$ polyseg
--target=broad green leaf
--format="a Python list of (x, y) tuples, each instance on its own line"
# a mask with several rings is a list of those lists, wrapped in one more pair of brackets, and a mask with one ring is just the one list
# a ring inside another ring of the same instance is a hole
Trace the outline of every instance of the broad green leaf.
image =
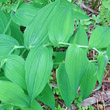
[(10, 25), (11, 29), (11, 36), (15, 38), (19, 43), (21, 45), (25, 44), (24, 43), (23, 33), (20, 31), (20, 26), (19, 26), (13, 22), (12, 21)]
[(105, 64), (105, 56), (101, 53), (100, 52), (97, 58), (98, 63), (98, 67), (97, 76), (100, 86), (102, 83), (102, 82), (104, 74), (104, 70), (106, 65)]
[(75, 97), (75, 95), (72, 90), (70, 84), (67, 73), (65, 69), (65, 65), (63, 62), (59, 67), (56, 73), (57, 81), (59, 90), (61, 94), (61, 95), (65, 102), (68, 108), (69, 108), (71, 104)]
[(77, 20), (84, 19), (89, 19), (89, 15), (88, 17), (87, 15), (81, 8), (74, 4), (69, 2), (66, 0), (59, 0), (61, 4), (66, 6), (67, 7), (72, 9), (73, 19), (79, 19)]
[(55, 68), (59, 66), (61, 62), (62, 63), (63, 62), (65, 58), (66, 52), (54, 52), (54, 57), (56, 58), (53, 59), (54, 65)]
[(4, 2), (8, 0), (0, 0), (0, 2)]
[(24, 43), (27, 48), (29, 48), (33, 46), (38, 46), (43, 44), (48, 43), (49, 39), (48, 38), (48, 26), (50, 22), (51, 18), (54, 13), (52, 12), (54, 11), (56, 6), (57, 6), (56, 3), (55, 1), (55, 3), (51, 3), (43, 8), (40, 9), (37, 14), (34, 18), (32, 23), (27, 27), (24, 33)]
[(80, 87), (81, 91), (81, 95), (83, 99), (87, 98), (91, 93), (95, 87), (95, 85), (97, 80), (96, 69), (96, 65), (93, 63), (89, 62), (87, 66), (86, 70), (81, 80)]
[(109, 46), (107, 48), (106, 54), (107, 54), (109, 61), (110, 59), (110, 43)]
[(77, 31), (75, 33), (70, 42), (74, 44), (82, 45), (87, 46), (88, 46), (88, 37), (84, 28), (81, 24), (80, 24), (78, 27)]
[(17, 85), (11, 82), (7, 81), (0, 81), (0, 100), (5, 103), (7, 103), (18, 106), (23, 107), (29, 107), (29, 101), (26, 95), (25, 95), (23, 90)]
[(52, 110), (56, 109), (55, 108), (55, 99), (52, 91), (49, 85), (47, 84), (43, 90), (37, 98), (39, 101), (45, 103), (47, 105), (52, 108)]
[(34, 1), (36, 3), (43, 4), (47, 4), (48, 2), (48, 0), (31, 0)]
[[(0, 34), (3, 34), (9, 21), (8, 20), (7, 15), (6, 17), (5, 13), (0, 10)], [(6, 34), (11, 34), (11, 31), (9, 26), (6, 32)]]
[(90, 38), (89, 45), (90, 48), (97, 48), (98, 49), (107, 48), (110, 43), (110, 27), (97, 26), (95, 30), (94, 29)]
[(19, 45), (17, 41), (13, 38), (11, 36), (0, 34), (0, 61), (6, 58), (10, 52), (11, 52), (14, 47)]
[(40, 9), (34, 6), (32, 5), (34, 4), (28, 3), (24, 3), (22, 4), (21, 4), (19, 8), (18, 8), (16, 12), (12, 12), (11, 15), (12, 20), (16, 23), (21, 26), (25, 26), (29, 25), (32, 20), (38, 11)]
[(25, 63), (24, 58), (23, 60), (20, 56), (14, 55), (10, 55), (7, 59), (4, 70), (5, 72), (5, 76), (14, 83), (17, 84), (22, 88), (26, 90), (25, 75), (25, 71), (24, 66), (25, 68)]
[(48, 32), (49, 36), (49, 39), (51, 43), (55, 46), (56, 46), (60, 43), (58, 42), (68, 42), (68, 41), (72, 35), (74, 30), (74, 21), (71, 8), (69, 8), (64, 5), (60, 5), (56, 8), (56, 12), (55, 10), (52, 20), (51, 18), (52, 21), (50, 23)]
[(30, 108), (22, 108), (22, 110), (43, 110), (39, 103), (35, 100), (33, 100), (31, 104)]
[(73, 44), (74, 45), (70, 45), (66, 53), (66, 57), (65, 66), (66, 70), (70, 83), (70, 84), (72, 87), (72, 88), (74, 95), (75, 95), (77, 91), (80, 84), (81, 79), (86, 69), (88, 61), (86, 53), (83, 49), (78, 47), (77, 45)]
[(41, 46), (42, 47), (38, 47), (31, 49), (26, 60), (25, 67), (26, 74), (26, 78), (25, 78), (26, 80), (27, 88), (30, 98), (30, 100), (32, 100), (40, 94), (44, 88), (48, 81), (49, 76), (50, 76), (53, 64), (52, 60), (52, 56), (53, 52), (51, 47), (47, 48), (49, 47), (45, 47)]

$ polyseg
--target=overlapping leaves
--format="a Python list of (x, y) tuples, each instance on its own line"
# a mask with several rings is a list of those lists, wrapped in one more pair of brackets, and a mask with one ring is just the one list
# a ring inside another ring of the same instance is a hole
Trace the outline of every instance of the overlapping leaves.
[[(64, 1), (57, 0), (56, 2), (52, 3), (51, 3), (43, 8), (39, 10), (39, 11), (33, 20), (33, 21), (27, 28), (24, 35), (25, 46), (28, 48), (32, 46), (44, 44), (48, 42), (49, 40), (53, 43), (52, 44), (56, 46), (60, 42), (67, 42), (71, 36), (73, 32), (74, 23), (73, 22), (76, 16), (75, 13), (77, 13), (81, 15), (77, 17), (80, 19), (87, 18), (89, 18), (76, 6), (71, 4), (71, 3)], [(49, 39), (48, 37), (49, 35)]]

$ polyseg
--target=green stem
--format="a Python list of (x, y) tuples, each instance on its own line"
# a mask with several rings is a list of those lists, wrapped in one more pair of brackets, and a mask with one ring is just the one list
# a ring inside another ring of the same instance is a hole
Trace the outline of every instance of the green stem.
[(14, 47), (9, 53), (8, 55), (10, 55), (15, 49)]
[(3, 33), (4, 35), (6, 33), (9, 27), (11, 22), (11, 17)]
[(14, 10), (12, 11), (16, 12), (17, 8), (19, 7), (20, 1), (21, 0), (18, 0), (18, 2)]
[(50, 43), (46, 43), (48, 44), (43, 45), (43, 47), (52, 46), (52, 44)]
[(78, 47), (83, 48), (90, 48), (88, 46), (78, 45)]
[(26, 48), (24, 46), (14, 46), (15, 49), (19, 49)]
[(59, 44), (64, 45), (69, 45), (69, 46), (73, 44), (69, 43), (59, 42)]
[(21, 52), (20, 56), (24, 56), (23, 55), (26, 51), (26, 49), (24, 49), (22, 53)]
[(92, 48), (99, 53), (101, 52), (95, 48)]

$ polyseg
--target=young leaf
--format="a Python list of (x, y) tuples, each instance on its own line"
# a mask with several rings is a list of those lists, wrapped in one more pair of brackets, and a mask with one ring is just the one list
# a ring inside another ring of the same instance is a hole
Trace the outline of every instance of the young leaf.
[(65, 69), (65, 65), (63, 62), (59, 67), (56, 73), (57, 81), (59, 90), (61, 94), (61, 95), (65, 102), (68, 108), (69, 108), (71, 104), (75, 97), (75, 95), (72, 90), (70, 84), (67, 73)]
[(49, 39), (54, 46), (55, 44), (55, 46), (59, 44), (59, 42), (68, 42), (69, 38), (72, 36), (74, 29), (74, 21), (71, 8), (65, 7), (64, 5), (60, 5), (56, 8), (56, 12), (55, 10), (52, 20), (51, 18), (52, 21), (50, 23), (48, 32), (49, 34)]
[(48, 41), (48, 26), (50, 22), (51, 18), (53, 14), (53, 12), (56, 6), (56, 1), (55, 3), (51, 3), (48, 5), (39, 10), (39, 11), (35, 17), (34, 17), (33, 21), (26, 29), (24, 33), (24, 43), (27, 48), (30, 48), (32, 46), (38, 46), (43, 44), (48, 43), (49, 39)]
[(92, 48), (97, 48), (98, 49), (107, 48), (110, 43), (110, 27), (97, 26), (96, 28), (92, 33), (91, 38), (90, 36), (89, 47)]
[(19, 26), (13, 22), (12, 21), (10, 25), (11, 29), (11, 36), (13, 37), (18, 41), (20, 45), (24, 45), (24, 41), (23, 34), (20, 30), (20, 26)]
[(21, 107), (29, 107), (29, 101), (26, 95), (25, 95), (23, 90), (17, 85), (11, 82), (7, 81), (0, 81), (0, 99), (2, 102), (7, 103)]
[(10, 55), (7, 59), (4, 70), (5, 72), (5, 76), (14, 83), (17, 84), (22, 88), (26, 90), (25, 76), (25, 72), (24, 68), (25, 66), (25, 62), (20, 56), (14, 55)]
[(17, 41), (13, 38), (7, 35), (0, 34), (0, 61), (6, 58), (10, 52), (11, 52), (14, 47), (19, 45)]
[(81, 79), (86, 69), (88, 61), (85, 51), (82, 51), (84, 50), (78, 47), (78, 46), (74, 44), (75, 45), (70, 45), (66, 53), (66, 57), (65, 66), (66, 70), (69, 80), (71, 86), (74, 94), (76, 94), (77, 91), (80, 84)]
[(106, 65), (105, 64), (105, 56), (101, 53), (100, 52), (97, 58), (98, 62), (98, 67), (97, 76), (100, 86), (102, 83), (102, 82), (104, 74), (104, 70)]
[(73, 37), (72, 37), (70, 42), (74, 44), (82, 45), (87, 46), (88, 46), (88, 37), (84, 28), (81, 24), (78, 26), (78, 28)]
[(96, 67), (94, 63), (89, 62), (87, 66), (87, 68), (81, 80), (80, 87), (81, 91), (81, 95), (83, 99), (87, 98), (95, 87), (96, 82), (97, 80), (96, 71)]
[(35, 100), (33, 100), (31, 104), (31, 107), (29, 108), (22, 108), (22, 110), (43, 110), (39, 103)]
[(32, 20), (38, 11), (40, 9), (34, 6), (32, 5), (34, 4), (28, 3), (24, 3), (22, 4), (21, 4), (19, 8), (18, 8), (16, 12), (12, 12), (11, 15), (12, 20), (16, 23), (21, 26), (28, 26), (29, 24)]
[(47, 48), (49, 47), (44, 47), (40, 46), (42, 47), (38, 47), (31, 49), (31, 51), (29, 53), (27, 58), (26, 61), (25, 66), (26, 76), (25, 80), (26, 78), (27, 89), (31, 100), (32, 100), (40, 94), (44, 88), (48, 81), (49, 76), (50, 76), (53, 64), (52, 59), (52, 53), (53, 55), (52, 49), (51, 47)]
[(38, 95), (37, 99), (42, 102), (46, 104), (52, 108), (52, 110), (56, 109), (55, 108), (55, 99), (52, 91), (48, 84), (47, 84), (43, 90), (40, 94), (41, 95)]

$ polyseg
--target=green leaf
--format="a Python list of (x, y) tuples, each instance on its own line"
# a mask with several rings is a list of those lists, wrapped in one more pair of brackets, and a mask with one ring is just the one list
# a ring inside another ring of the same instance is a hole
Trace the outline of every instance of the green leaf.
[(83, 99), (83, 100), (89, 96), (94, 88), (95, 88), (95, 85), (97, 80), (96, 69), (96, 65), (93, 63), (89, 62), (87, 66), (87, 68), (81, 80), (80, 87), (81, 91), (81, 95)]
[(43, 110), (40, 104), (35, 100), (33, 100), (31, 104), (31, 107), (29, 108), (22, 108), (22, 110)]
[(107, 48), (110, 43), (110, 27), (97, 26), (96, 28), (92, 33), (91, 38), (90, 36), (89, 47), (92, 48), (97, 48), (98, 49)]
[(27, 27), (24, 33), (24, 43), (27, 48), (29, 48), (33, 46), (38, 46), (43, 44), (48, 43), (49, 39), (48, 38), (48, 26), (50, 22), (51, 18), (54, 13), (53, 12), (56, 6), (56, 1), (55, 3), (51, 3), (43, 8), (42, 7), (34, 18), (32, 23)]
[(61, 94), (61, 95), (65, 102), (68, 108), (69, 108), (71, 104), (75, 97), (75, 94), (73, 94), (70, 84), (67, 73), (65, 69), (65, 65), (63, 62), (59, 67), (56, 73), (57, 81), (59, 90)]
[(55, 99), (52, 91), (49, 85), (47, 84), (43, 90), (37, 98), (38, 100), (46, 104), (52, 108), (52, 110), (56, 109), (55, 108)]
[(63, 62), (65, 58), (66, 52), (54, 52), (54, 57), (55, 57), (53, 61), (54, 62), (54, 66), (55, 68), (59, 66), (59, 64)]
[(82, 19), (89, 19), (89, 15), (88, 17), (87, 14), (78, 6), (74, 4), (69, 2), (66, 0), (59, 0), (61, 4), (66, 6), (67, 7), (72, 9), (73, 19), (81, 20)]
[(109, 61), (110, 59), (110, 43), (107, 48), (106, 54), (107, 54)]
[(36, 3), (43, 4), (47, 4), (48, 2), (48, 0), (32, 0)]
[(66, 70), (69, 80), (71, 86), (73, 91), (74, 95), (76, 95), (76, 93), (80, 84), (81, 79), (86, 69), (88, 61), (87, 56), (85, 51), (82, 51), (84, 50), (78, 47), (78, 46), (74, 44), (75, 45), (70, 45), (66, 53), (66, 57), (65, 66)]
[(17, 41), (13, 38), (7, 35), (0, 34), (0, 61), (6, 58), (10, 52), (11, 52), (14, 47), (19, 45)]
[(22, 4), (21, 4), (19, 8), (18, 8), (16, 12), (12, 12), (11, 15), (12, 20), (16, 23), (21, 26), (28, 26), (31, 22), (38, 11), (40, 9), (34, 6), (32, 5), (34, 4), (28, 3), (24, 3)]
[(98, 63), (98, 67), (97, 76), (100, 86), (102, 83), (102, 82), (104, 74), (104, 70), (106, 65), (104, 64), (106, 64), (105, 61), (105, 56), (101, 53), (100, 52), (97, 58)]
[(44, 47), (40, 46), (42, 47), (37, 47), (30, 50), (32, 51), (30, 51), (26, 60), (25, 67), (26, 75), (26, 79), (27, 89), (31, 100), (32, 100), (40, 94), (44, 88), (48, 81), (49, 76), (50, 76), (53, 64), (52, 57), (53, 52), (51, 47), (47, 48), (49, 47)]
[[(8, 19), (4, 12), (3, 13), (0, 9), (0, 34), (3, 34), (6, 28), (8, 23)], [(9, 26), (6, 32), (6, 34), (11, 34), (11, 31)]]
[(80, 24), (78, 27), (77, 31), (75, 33), (70, 42), (74, 44), (82, 45), (87, 46), (88, 46), (88, 37), (84, 28), (81, 24)]
[(17, 84), (22, 88), (26, 90), (25, 75), (25, 71), (24, 66), (25, 68), (25, 63), (24, 58), (23, 60), (20, 56), (14, 55), (10, 55), (7, 59), (5, 66), (4, 72), (5, 70), (5, 76), (14, 83)]
[(19, 43), (20, 45), (24, 45), (24, 41), (23, 34), (20, 30), (20, 27), (16, 24), (13, 22), (12, 21), (10, 25), (11, 29), (11, 36), (15, 38)]
[(51, 20), (52, 20), (50, 23), (48, 32), (49, 34), (49, 39), (54, 46), (56, 46), (60, 43), (58, 42), (68, 42), (69, 38), (72, 36), (74, 29), (74, 21), (71, 8), (69, 8), (64, 5), (59, 5), (56, 9), (56, 11), (55, 11), (53, 16)]
[(2, 102), (11, 104), (21, 107), (29, 107), (29, 101), (26, 95), (25, 95), (23, 90), (17, 85), (11, 82), (7, 81), (0, 81), (0, 99)]

